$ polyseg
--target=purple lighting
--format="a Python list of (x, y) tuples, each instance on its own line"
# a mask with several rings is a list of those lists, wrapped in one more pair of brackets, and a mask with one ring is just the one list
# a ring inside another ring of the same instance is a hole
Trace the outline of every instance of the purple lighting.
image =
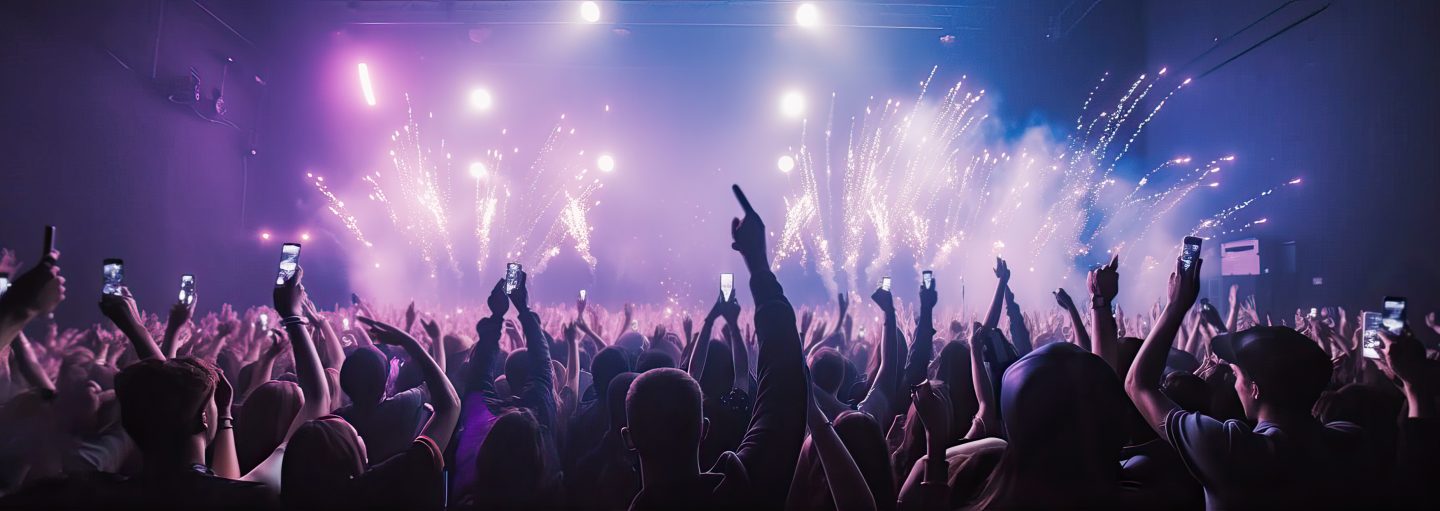
[(363, 62), (358, 64), (358, 71), (360, 83), (365, 100), (368, 105), (372, 107), (376, 105), (376, 100), (367, 64)]

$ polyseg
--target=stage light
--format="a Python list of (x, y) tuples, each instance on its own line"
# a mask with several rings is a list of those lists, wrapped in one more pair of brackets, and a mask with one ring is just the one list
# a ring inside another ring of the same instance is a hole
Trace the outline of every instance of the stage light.
[(270, 233), (266, 232), (262, 232), (261, 231), (260, 236), (262, 240), (269, 240), (271, 237)]
[(818, 26), (820, 22), (820, 15), (817, 7), (810, 3), (803, 3), (797, 8), (795, 16), (796, 22), (799, 26), (808, 28)]
[(302, 241), (308, 241), (312, 238), (311, 237), (309, 233), (302, 233), (300, 237), (301, 237)]
[(606, 153), (597, 158), (597, 162), (596, 162), (598, 169), (604, 172), (609, 172), (613, 171), (615, 164), (614, 158)]
[(799, 91), (788, 91), (782, 97), (780, 103), (781, 113), (788, 117), (795, 118), (803, 115), (805, 108), (805, 98)]
[(582, 20), (587, 23), (595, 23), (599, 22), (601, 15), (601, 11), (599, 5), (593, 1), (586, 1), (580, 3), (580, 15)]
[(367, 64), (363, 62), (358, 64), (358, 71), (360, 83), (366, 103), (370, 106), (376, 106), (376, 100)]
[(489, 91), (483, 88), (479, 88), (471, 91), (469, 98), (471, 106), (478, 110), (489, 110), (493, 104), (493, 99)]
[(792, 156), (788, 155), (782, 155), (777, 162), (778, 169), (784, 173), (788, 173), (795, 167), (795, 162)]
[(484, 179), (488, 173), (488, 168), (483, 162), (475, 162), (469, 165), (469, 171), (471, 176), (476, 179)]

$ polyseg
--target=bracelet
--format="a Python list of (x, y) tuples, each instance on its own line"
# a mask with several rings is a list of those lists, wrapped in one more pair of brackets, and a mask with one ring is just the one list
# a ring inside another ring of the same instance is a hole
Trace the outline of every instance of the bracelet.
[(234, 419), (231, 417), (222, 417), (218, 419), (219, 424), (217, 429), (221, 430), (234, 429)]
[(1111, 308), (1111, 300), (1106, 298), (1102, 296), (1093, 296), (1092, 299), (1092, 309), (1105, 309), (1107, 310)]
[(280, 319), (280, 325), (284, 326), (299, 325), (309, 325), (309, 320), (302, 316), (290, 316)]

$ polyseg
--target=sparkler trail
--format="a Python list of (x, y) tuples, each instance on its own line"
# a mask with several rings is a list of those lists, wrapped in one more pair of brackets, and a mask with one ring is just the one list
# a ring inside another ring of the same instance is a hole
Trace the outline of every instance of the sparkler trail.
[[(1191, 157), (1174, 158), (1148, 170), (1133, 184), (1119, 185), (1116, 175), (1142, 131), (1189, 81), (1169, 78), (1165, 70), (1130, 81), (1116, 100), (1108, 100), (1107, 73), (1087, 95), (1069, 136), (1055, 141), (1047, 130), (1033, 129), (1015, 140), (997, 140), (983, 90), (967, 90), (964, 77), (935, 100), (925, 101), (936, 75), (933, 69), (913, 102), (870, 99), (862, 115), (852, 118), (844, 154), (832, 165), (828, 147), (835, 109), (833, 96), (825, 137), (826, 153), (812, 154), (808, 130), (802, 129), (792, 190), (785, 200), (787, 210), (776, 248), (775, 269), (788, 265), (815, 270), (830, 291), (867, 289), (892, 271), (892, 262), (909, 263), (914, 270), (956, 268), (961, 276), (987, 273), (996, 256), (1005, 256), (1012, 268), (1036, 273), (1034, 280), (1053, 283), (1080, 274), (1077, 264), (1123, 248), (1121, 258), (1145, 262), (1142, 267), (1174, 256), (1159, 252), (1180, 239), (1166, 232), (1163, 243), (1142, 243), (1157, 225), (1169, 224), (1171, 214), (1199, 190), (1219, 187), (1213, 176), (1235, 160), (1231, 155), (1191, 167)], [(1232, 215), (1288, 183), (1231, 206), (1205, 220), (1194, 231), (1218, 232)]]
[(444, 138), (431, 142), (412, 108), (408, 108), (405, 123), (391, 133), (388, 168), (363, 174), (357, 183), (373, 208), (346, 207), (346, 201), (320, 177), (311, 175), (315, 188), (326, 198), (328, 210), (372, 257), (410, 261), (417, 259), (433, 278), (459, 279), (466, 275), (461, 260), (474, 260), (478, 276), (494, 272), (488, 265), (514, 261), (523, 264), (529, 272), (539, 273), (567, 246), (594, 271), (597, 261), (591, 252), (590, 209), (599, 204), (594, 195), (604, 184), (590, 169), (594, 162), (578, 144), (577, 129), (563, 115), (551, 129), (528, 165), (512, 165), (521, 151), (519, 147), (499, 148), (507, 129), (476, 162), (457, 166)]

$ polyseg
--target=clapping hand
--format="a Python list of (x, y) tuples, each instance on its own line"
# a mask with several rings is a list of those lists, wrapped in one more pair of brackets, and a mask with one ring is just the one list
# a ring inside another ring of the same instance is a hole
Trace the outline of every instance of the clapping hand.
[(393, 326), (368, 318), (356, 318), (365, 325), (371, 338), (380, 343), (400, 347), (419, 343), (407, 333)]

